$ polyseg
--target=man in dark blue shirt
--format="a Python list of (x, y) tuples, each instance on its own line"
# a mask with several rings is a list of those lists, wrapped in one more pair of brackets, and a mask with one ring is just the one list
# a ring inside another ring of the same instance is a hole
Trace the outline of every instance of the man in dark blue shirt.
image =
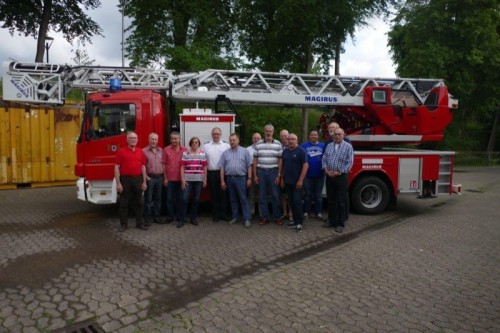
[(283, 152), (282, 158), (283, 162), (283, 176), (281, 180), (281, 186), (284, 187), (287, 194), (289, 206), (292, 208), (293, 221), (289, 222), (288, 226), (292, 227), (297, 231), (302, 231), (303, 227), (303, 209), (302, 205), (303, 191), (303, 185), (308, 169), (308, 160), (306, 152), (303, 147), (298, 145), (298, 139), (296, 134), (290, 132), (288, 139), (288, 147)]

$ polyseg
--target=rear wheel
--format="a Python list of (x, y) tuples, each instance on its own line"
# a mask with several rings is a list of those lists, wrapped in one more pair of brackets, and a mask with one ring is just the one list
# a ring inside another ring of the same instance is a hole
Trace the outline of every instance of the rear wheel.
[(356, 212), (363, 214), (370, 214), (368, 215), (378, 214), (385, 210), (389, 201), (389, 190), (385, 182), (379, 178), (371, 176), (359, 179), (354, 185), (352, 191), (351, 205)]

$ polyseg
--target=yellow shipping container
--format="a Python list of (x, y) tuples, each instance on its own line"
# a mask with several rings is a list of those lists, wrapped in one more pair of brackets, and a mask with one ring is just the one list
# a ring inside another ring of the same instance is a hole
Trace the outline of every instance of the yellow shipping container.
[(25, 105), (17, 103), (9, 103), (0, 101), (0, 189), (13, 188), (20, 186), (28, 186), (35, 187), (68, 184), (73, 184), (76, 179), (74, 172), (74, 167), (76, 163), (76, 142), (79, 132), (81, 117), (81, 105), (66, 105), (62, 107)]

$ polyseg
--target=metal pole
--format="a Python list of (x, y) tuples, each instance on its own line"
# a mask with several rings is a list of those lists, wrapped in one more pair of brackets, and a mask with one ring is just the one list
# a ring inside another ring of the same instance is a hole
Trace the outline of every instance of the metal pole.
[(122, 7), (121, 11), (122, 17), (122, 37), (121, 47), (122, 57), (122, 67), (124, 67), (124, 15), (125, 1), (122, 1)]
[(49, 63), (49, 48), (50, 48), (48, 43), (46, 41), (45, 45), (46, 53), (46, 63)]

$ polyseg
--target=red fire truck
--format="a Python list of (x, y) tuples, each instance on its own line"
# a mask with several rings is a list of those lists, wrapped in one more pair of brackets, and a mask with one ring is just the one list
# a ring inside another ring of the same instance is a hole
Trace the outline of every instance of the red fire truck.
[[(227, 134), (241, 128), (242, 124), (232, 103), (323, 109), (322, 127), (330, 120), (337, 120), (355, 147), (354, 165), (350, 174), (350, 188), (351, 206), (360, 213), (369, 214), (379, 213), (400, 194), (411, 194), (421, 197), (433, 197), (439, 194), (451, 194), (454, 188), (452, 184), (454, 152), (391, 148), (397, 146), (442, 140), (445, 130), (452, 120), (452, 109), (457, 108), (457, 101), (451, 97), (443, 81), (434, 79), (370, 78), (307, 74), (225, 70), (210, 70), (176, 75), (172, 71), (134, 68), (59, 65), (36, 63), (4, 62), (4, 99), (24, 102), (62, 104), (68, 91), (78, 87), (88, 92), (80, 133), (77, 143), (77, 163), (75, 167), (79, 199), (98, 204), (114, 203), (118, 199), (113, 175), (114, 157), (117, 150), (125, 144), (126, 131), (135, 131), (144, 146), (151, 131), (159, 134), (159, 145), (164, 147), (169, 131), (179, 130), (184, 141), (196, 134), (202, 141), (209, 140), (211, 127), (218, 126)], [(214, 102), (214, 110), (200, 108), (186, 109), (176, 118), (175, 101), (202, 102)]]

